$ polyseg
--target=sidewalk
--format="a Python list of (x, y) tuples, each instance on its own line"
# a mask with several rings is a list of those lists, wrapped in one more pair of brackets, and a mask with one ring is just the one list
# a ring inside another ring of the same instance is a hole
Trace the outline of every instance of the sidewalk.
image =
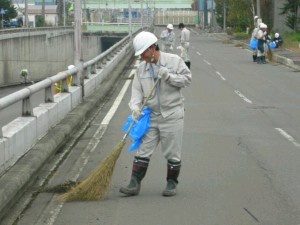
[[(300, 54), (289, 50), (283, 47), (276, 49), (272, 49), (273, 55), (273, 59), (272, 63), (279, 63), (287, 66), (295, 70), (296, 71), (300, 71)], [(247, 39), (236, 39), (235, 37), (228, 35), (225, 33), (214, 33), (218, 38), (224, 41), (228, 41), (234, 43), (232, 44), (240, 45), (246, 48), (250, 49), (249, 44), (250, 41)]]

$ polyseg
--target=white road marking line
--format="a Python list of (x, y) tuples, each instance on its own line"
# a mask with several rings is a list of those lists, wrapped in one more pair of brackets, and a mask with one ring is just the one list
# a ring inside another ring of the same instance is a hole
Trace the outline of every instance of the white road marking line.
[(280, 134), (293, 144), (298, 148), (300, 148), (300, 144), (296, 142), (294, 138), (285, 131), (283, 129), (279, 128), (275, 128)]
[[(89, 142), (87, 146), (88, 147), (90, 148), (90, 152), (93, 152), (96, 148), (101, 139), (105, 132), (111, 119), (115, 113), (131, 82), (131, 80), (127, 80), (124, 85), (109, 111), (103, 120), (90, 141)], [(49, 213), (51, 214), (49, 218), (43, 218), (43, 221), (47, 221), (46, 224), (49, 225), (53, 225), (61, 211), (64, 204), (65, 203), (61, 203), (55, 206), (55, 208)], [(81, 166), (73, 179), (73, 180), (77, 180), (81, 172), (85, 166), (89, 161), (90, 155), (86, 155), (84, 150), (81, 155), (81, 156), (84, 160), (83, 164)], [(133, 74), (135, 73), (135, 69), (133, 69), (130, 73), (129, 77)], [(47, 213), (46, 217), (49, 216)]]
[(203, 55), (199, 52), (196, 53), (200, 56)]
[(111, 108), (103, 120), (101, 124), (102, 125), (108, 125), (111, 119), (114, 115), (122, 100), (131, 82), (131, 80), (127, 80), (124, 85), (118, 96), (115, 100)]
[(202, 60), (209, 65), (211, 65), (211, 63), (206, 60)]
[(216, 70), (216, 74), (219, 75), (220, 78), (225, 81), (226, 80), (225, 77), (223, 77), (221, 73), (217, 71)]
[(236, 90), (234, 92), (239, 96), (246, 102), (250, 104), (252, 104), (252, 101), (245, 97), (240, 91)]

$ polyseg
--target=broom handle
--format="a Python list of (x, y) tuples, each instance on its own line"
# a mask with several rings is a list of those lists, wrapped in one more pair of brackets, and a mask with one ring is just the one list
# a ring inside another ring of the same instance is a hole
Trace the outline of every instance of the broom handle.
[[(150, 97), (151, 97), (159, 81), (159, 79), (157, 79), (154, 84), (149, 94), (142, 105), (140, 109), (140, 113), (141, 113)], [(123, 140), (125, 140), (129, 134), (135, 122), (134, 120), (133, 120), (130, 125), (128, 130), (125, 134), (123, 138)]]

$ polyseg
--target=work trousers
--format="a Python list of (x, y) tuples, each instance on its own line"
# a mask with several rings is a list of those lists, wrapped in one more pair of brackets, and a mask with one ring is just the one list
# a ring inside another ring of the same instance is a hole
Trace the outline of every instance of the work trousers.
[(181, 161), (181, 154), (183, 133), (184, 121), (184, 110), (183, 108), (163, 119), (162, 115), (156, 115), (153, 113), (151, 113), (151, 125), (149, 131), (145, 135), (142, 142), (141, 146), (135, 156), (145, 158), (150, 158), (160, 142), (161, 146), (161, 149), (164, 156), (167, 160), (174, 161)]

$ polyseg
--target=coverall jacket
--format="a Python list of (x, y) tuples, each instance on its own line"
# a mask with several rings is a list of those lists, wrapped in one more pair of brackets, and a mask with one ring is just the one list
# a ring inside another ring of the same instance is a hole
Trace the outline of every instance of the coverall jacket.
[(162, 51), (169, 52), (167, 53), (172, 53), (173, 51), (174, 46), (175, 42), (175, 33), (173, 31), (169, 32), (167, 31), (169, 30), (163, 30), (160, 36), (160, 38), (162, 42)]
[(185, 49), (186, 54), (184, 54), (183, 60), (186, 62), (190, 61), (189, 53), (190, 37), (190, 31), (184, 27), (181, 32), (180, 38), (180, 42), (181, 46)]

